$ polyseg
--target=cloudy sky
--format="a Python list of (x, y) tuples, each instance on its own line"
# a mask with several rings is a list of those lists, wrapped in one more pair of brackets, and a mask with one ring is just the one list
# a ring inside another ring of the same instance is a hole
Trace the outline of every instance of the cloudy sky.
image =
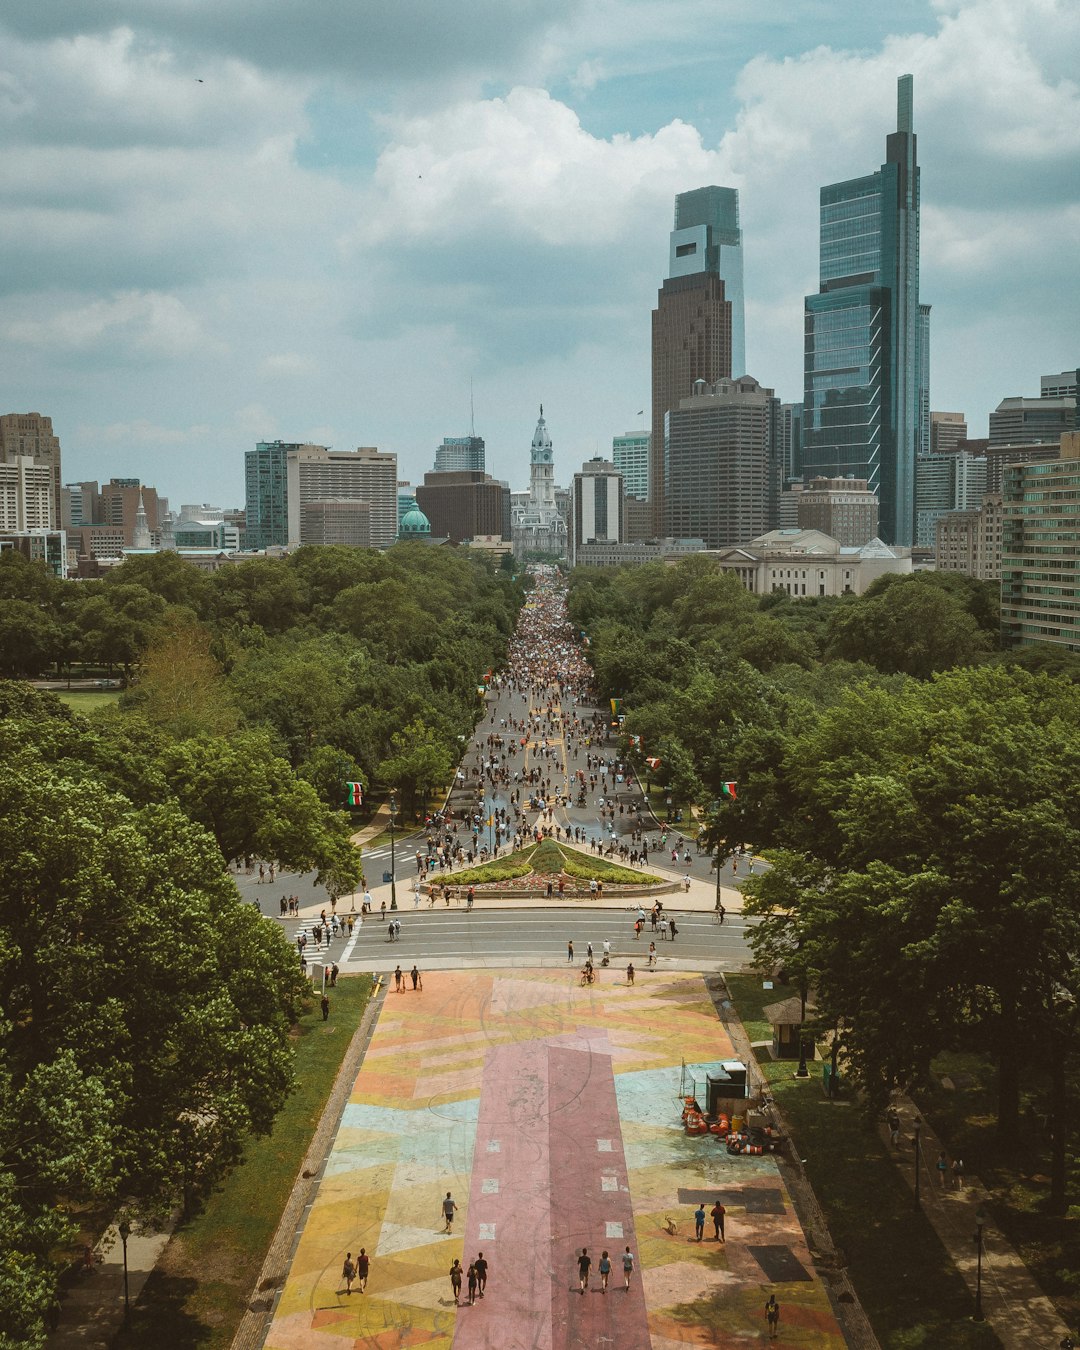
[(244, 451), (260, 439), (316, 440), (342, 449), (369, 443), (398, 452), (401, 476), (420, 479), (441, 437), (469, 431), (470, 388), (491, 471), (523, 486), (538, 404), (544, 402), (562, 481), (649, 406), (649, 314), (665, 270), (674, 193), (710, 183), (738, 186), (744, 231), (748, 370), (787, 401), (801, 396), (802, 295), (816, 288), (818, 187), (877, 168), (895, 117), (895, 77), (912, 71), (923, 190), (922, 298), (932, 304), (932, 407), (966, 412), (975, 436), (1001, 396), (1038, 392), (1038, 376), (1080, 363), (1080, 5), (1068, 0), (392, 0), (5, 0), (0, 12), (0, 131), (5, 151), (0, 188), (0, 410), (49, 412), (63, 444), (67, 480), (137, 474), (179, 502), (242, 503)]

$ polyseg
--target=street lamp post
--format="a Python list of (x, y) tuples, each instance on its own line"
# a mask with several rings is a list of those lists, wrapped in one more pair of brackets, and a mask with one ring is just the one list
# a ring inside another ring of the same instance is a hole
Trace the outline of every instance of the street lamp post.
[(127, 1245), (131, 1229), (129, 1222), (123, 1218), (118, 1225), (118, 1232), (122, 1242), (123, 1262), (124, 1317), (124, 1323), (128, 1323), (130, 1314)]
[(396, 897), (396, 864), (395, 841), (395, 817), (396, 805), (395, 794), (391, 790), (390, 797), (390, 825), (391, 847), (391, 911), (398, 908)]
[(988, 1217), (984, 1207), (980, 1204), (976, 1210), (975, 1215), (976, 1230), (975, 1235), (975, 1241), (977, 1249), (977, 1277), (973, 1321), (980, 1322), (985, 1320), (983, 1312), (981, 1290), (983, 1247), (983, 1231)]
[(914, 1153), (915, 1161), (914, 1184), (914, 1196), (916, 1209), (920, 1207), (921, 1152), (921, 1119), (916, 1117), (914, 1123)]

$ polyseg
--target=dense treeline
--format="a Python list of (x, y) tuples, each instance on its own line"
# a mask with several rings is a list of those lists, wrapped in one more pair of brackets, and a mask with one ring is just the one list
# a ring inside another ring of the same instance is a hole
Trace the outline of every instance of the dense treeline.
[[(700, 806), (710, 841), (722, 850), (745, 842), (766, 853), (773, 867), (747, 884), (748, 910), (763, 918), (753, 940), (758, 958), (814, 994), (817, 1027), (876, 1109), (893, 1087), (925, 1081), (933, 1056), (948, 1048), (978, 1049), (998, 1064), (999, 1130), (1008, 1139), (1018, 1126), (1022, 1064), (1044, 1089), (1053, 1145), (1052, 1204), (1065, 1205), (1070, 1112), (1075, 1106), (1080, 997), (1080, 906), (1073, 881), (1080, 863), (1080, 659), (1039, 649), (1013, 655), (996, 651), (996, 599), (990, 586), (930, 573), (881, 581), (864, 596), (829, 600), (756, 599), (703, 558), (670, 567), (572, 575), (570, 613), (587, 635), (601, 693), (622, 698), (628, 751), (661, 760), (654, 776), (673, 793)], [(723, 798), (722, 783), (738, 782), (736, 800)]]
[(477, 682), (503, 654), (523, 593), (509, 574), (463, 552), (400, 545), (385, 555), (346, 549), (302, 550), (285, 560), (253, 561), (207, 576), (170, 553), (130, 560), (102, 582), (59, 582), (11, 553), (0, 556), (0, 663), (10, 676), (82, 659), (126, 671), (129, 685), (117, 706), (84, 718), (54, 696), (13, 680), (0, 681), (0, 1341), (0, 1348), (38, 1344), (56, 1286), (56, 1265), (80, 1204), (151, 1214), (198, 1199), (238, 1157), (248, 1136), (267, 1130), (293, 1084), (289, 1036), (307, 987), (281, 931), (240, 900), (226, 860), (252, 854), (301, 870), (317, 869), (332, 892), (355, 888), (362, 866), (342, 796), (348, 778), (398, 787), (410, 806), (445, 784), (478, 711)]

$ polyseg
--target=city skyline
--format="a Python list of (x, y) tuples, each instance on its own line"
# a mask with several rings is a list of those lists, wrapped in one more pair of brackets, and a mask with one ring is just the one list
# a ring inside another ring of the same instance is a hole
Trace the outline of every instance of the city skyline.
[(649, 406), (649, 316), (666, 260), (674, 196), (712, 184), (738, 189), (745, 264), (746, 370), (786, 403), (802, 397), (802, 298), (817, 288), (818, 190), (878, 164), (897, 76), (915, 75), (922, 170), (922, 291), (934, 304), (932, 407), (962, 410), (977, 437), (1002, 397), (1037, 394), (1039, 373), (1074, 366), (1072, 259), (1076, 257), (1080, 96), (1072, 79), (1080, 44), (1080, 17), (1060, 0), (885, 3), (867, 13), (852, 0), (791, 4), (779, 15), (678, 0), (663, 9), (617, 0), (618, 23), (585, 0), (519, 4), (496, 25), (485, 3), (445, 27), (429, 0), (411, 0), (390, 26), (368, 10), (330, 3), (315, 24), (297, 3), (267, 6), (258, 25), (240, 0), (180, 8), (131, 0), (85, 8), (13, 1), (0, 20), (7, 99), (0, 111), (10, 155), (2, 218), (9, 261), (0, 350), (4, 409), (49, 415), (63, 446), (66, 481), (137, 474), (180, 500), (242, 500), (244, 454), (260, 441), (285, 440), (396, 452), (402, 477), (420, 482), (442, 437), (469, 433), (471, 395), (491, 474), (521, 485), (535, 404), (548, 407), (559, 482), (640, 422), (636, 410)]

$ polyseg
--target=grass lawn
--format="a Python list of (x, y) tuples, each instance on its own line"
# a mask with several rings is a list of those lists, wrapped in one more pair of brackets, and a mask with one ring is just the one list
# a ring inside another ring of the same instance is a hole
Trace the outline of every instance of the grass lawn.
[[(859, 1106), (845, 1096), (832, 1103), (824, 1095), (820, 1062), (812, 1063), (810, 1080), (794, 1080), (794, 1061), (774, 1062), (764, 1054), (759, 1061), (780, 1109), (788, 1123), (812, 1187), (826, 1217), (833, 1239), (847, 1259), (849, 1275), (881, 1344), (888, 1350), (988, 1348), (1001, 1344), (987, 1325), (970, 1323), (972, 1298), (930, 1223), (915, 1208), (911, 1192), (877, 1133), (865, 1125)], [(797, 994), (797, 990), (779, 986), (763, 991), (760, 976), (751, 973), (727, 975), (727, 984), (751, 1042), (771, 1039), (771, 1030), (762, 1013), (763, 1006)]]
[(278, 1117), (270, 1137), (252, 1140), (244, 1160), (212, 1195), (201, 1212), (178, 1229), (132, 1311), (131, 1327), (114, 1341), (119, 1350), (158, 1345), (173, 1350), (224, 1350), (230, 1343), (244, 1313), (264, 1259), (351, 1038), (370, 997), (370, 977), (343, 978), (333, 992), (330, 1022), (324, 1024), (316, 1003), (301, 1021), (295, 1043), (297, 1088)]
[(119, 701), (121, 690), (76, 691), (56, 690), (55, 695), (72, 709), (84, 715), (89, 715), (101, 708), (114, 706)]

